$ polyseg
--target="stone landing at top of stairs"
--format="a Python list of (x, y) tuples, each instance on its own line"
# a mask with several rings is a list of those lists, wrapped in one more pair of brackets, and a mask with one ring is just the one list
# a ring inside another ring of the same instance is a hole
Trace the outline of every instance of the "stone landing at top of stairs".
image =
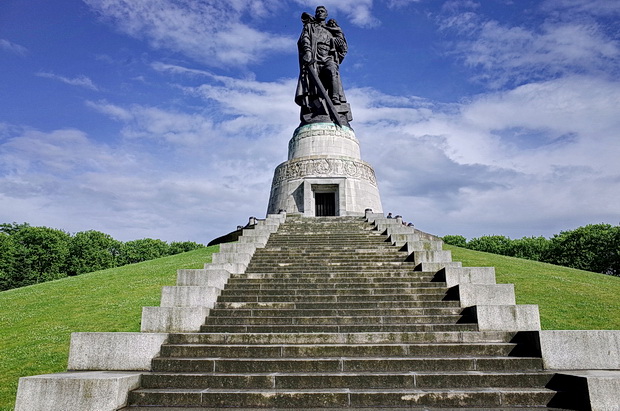
[(401, 409), (416, 408), (501, 410), (549, 409), (556, 392), (545, 388), (553, 374), (543, 370), (541, 359), (516, 338), (516, 332), (478, 331), (478, 326), (463, 316), (459, 302), (447, 298), (447, 284), (434, 280), (434, 272), (414, 271), (415, 263), (406, 261), (407, 254), (387, 241), (387, 237), (361, 218), (349, 217), (302, 218), (289, 217), (269, 239), (265, 247), (256, 250), (245, 273), (232, 276), (199, 332), (171, 334), (152, 364), (152, 372), (143, 374), (140, 388), (131, 392), (128, 410), (182, 410), (218, 408), (255, 409)]

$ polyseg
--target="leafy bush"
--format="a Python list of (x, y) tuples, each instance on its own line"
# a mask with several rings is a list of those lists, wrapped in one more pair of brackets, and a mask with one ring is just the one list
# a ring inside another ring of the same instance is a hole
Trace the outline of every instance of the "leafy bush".
[(524, 237), (520, 239), (512, 240), (512, 256), (537, 261), (542, 261), (543, 256), (546, 254), (549, 247), (549, 240), (541, 236), (539, 237)]
[(149, 260), (161, 257), (168, 255), (169, 247), (167, 243), (161, 240), (157, 240), (148, 238), (125, 242), (122, 246), (121, 245), (119, 259), (120, 265), (131, 264)]
[(122, 243), (114, 239), (109, 235), (98, 231), (90, 230), (91, 231), (78, 232), (71, 238), (69, 259), (68, 263), (67, 274), (71, 276), (109, 268), (116, 267)]
[(608, 224), (595, 224), (577, 228), (576, 230), (562, 232), (553, 236), (543, 261), (555, 264), (602, 273), (613, 275), (620, 275), (620, 226), (612, 226)]
[(184, 242), (171, 242), (169, 246), (169, 254), (172, 255), (195, 250), (196, 249), (205, 247), (204, 245), (189, 241)]
[(174, 242), (169, 245), (164, 241), (147, 238), (123, 243), (102, 232), (92, 230), (81, 232), (71, 235), (61, 230), (45, 227), (33, 227), (26, 223), (0, 223), (0, 291), (16, 288), (56, 279), (153, 259), (161, 257), (193, 250), (204, 246), (194, 242)]
[(38, 227), (24, 226), (9, 236), (14, 245), (13, 254), (13, 266), (11, 270), (13, 287), (19, 287), (51, 280), (66, 277), (66, 268), (69, 251), (70, 235), (61, 230), (45, 227)]
[(497, 254), (511, 256), (513, 255), (512, 242), (510, 238), (504, 236), (496, 235), (490, 236), (483, 236), (479, 238), (475, 238), (468, 242), (467, 248), (478, 251), (482, 251)]
[(542, 237), (526, 237), (512, 240), (508, 237), (496, 235), (475, 238), (467, 242), (463, 236), (457, 235), (448, 235), (442, 238), (448, 244), (474, 250), (550, 263), (583, 270), (612, 275), (620, 276), (620, 226), (612, 226), (608, 224), (593, 224), (557, 234), (550, 239)]
[(460, 247), (467, 247), (467, 241), (465, 237), (460, 235), (447, 235), (442, 238), (445, 243), (448, 244)]

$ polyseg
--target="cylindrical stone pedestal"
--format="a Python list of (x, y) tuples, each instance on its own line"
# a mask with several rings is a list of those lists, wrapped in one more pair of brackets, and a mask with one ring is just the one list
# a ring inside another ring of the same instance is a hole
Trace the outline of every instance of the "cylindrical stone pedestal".
[(339, 127), (330, 123), (316, 123), (302, 126), (296, 129), (289, 143), (288, 160), (277, 167), (274, 174), (268, 209), (268, 215), (284, 210), (289, 214), (302, 214), (306, 216), (361, 216), (369, 208), (376, 212), (383, 212), (374, 171), (371, 165), (361, 160), (359, 144), (353, 131), (347, 127)]

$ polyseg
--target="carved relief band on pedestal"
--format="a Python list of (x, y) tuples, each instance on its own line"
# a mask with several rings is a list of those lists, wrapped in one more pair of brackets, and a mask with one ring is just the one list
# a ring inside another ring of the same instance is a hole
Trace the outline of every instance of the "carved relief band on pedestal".
[(315, 176), (340, 176), (360, 179), (368, 181), (371, 185), (376, 186), (376, 179), (374, 171), (370, 165), (362, 161), (352, 159), (332, 158), (309, 158), (288, 161), (281, 164), (276, 168), (271, 188), (280, 186), (282, 182), (294, 179)]

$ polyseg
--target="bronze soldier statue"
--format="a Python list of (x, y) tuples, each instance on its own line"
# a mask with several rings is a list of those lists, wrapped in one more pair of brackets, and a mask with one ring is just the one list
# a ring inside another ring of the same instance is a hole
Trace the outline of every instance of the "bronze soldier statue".
[(339, 73), (339, 66), (347, 52), (347, 44), (344, 34), (334, 19), (325, 22), (328, 14), (325, 6), (318, 6), (314, 16), (304, 12), (301, 17), (304, 26), (298, 42), (300, 73), (296, 92), (295, 101), (301, 108), (300, 119), (302, 125), (311, 123), (324, 122), (332, 122), (340, 126), (349, 126), (348, 122), (352, 120), (350, 107), (346, 100)]

